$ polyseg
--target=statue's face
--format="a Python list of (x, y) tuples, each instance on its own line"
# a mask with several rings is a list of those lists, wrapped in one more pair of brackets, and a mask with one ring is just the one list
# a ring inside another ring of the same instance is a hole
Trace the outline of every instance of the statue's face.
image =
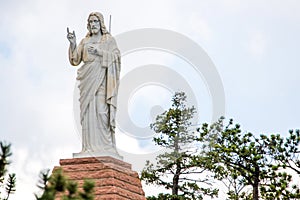
[(100, 22), (96, 16), (92, 16), (90, 17), (88, 23), (89, 21), (90, 30), (92, 34), (98, 34), (100, 31)]

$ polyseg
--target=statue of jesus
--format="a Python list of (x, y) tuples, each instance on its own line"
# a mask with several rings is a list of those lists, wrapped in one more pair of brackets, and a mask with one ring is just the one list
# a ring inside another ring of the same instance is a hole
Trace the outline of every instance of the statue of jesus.
[(82, 39), (78, 46), (76, 43), (76, 39), (75, 32), (70, 32), (68, 27), (67, 30), (67, 37), (70, 43), (69, 52), (69, 60), (72, 66), (77, 66), (81, 63), (83, 63), (77, 72), (77, 80), (79, 81), (80, 99), (80, 121), (82, 128), (82, 152), (73, 155), (76, 157), (101, 156), (111, 156), (119, 159), (123, 158), (118, 153), (116, 149), (115, 133), (117, 101), (117, 97), (119, 82), (121, 61), (120, 52), (114, 39), (105, 27), (103, 16), (100, 12), (92, 12), (88, 17), (87, 26), (88, 32), (85, 38)]

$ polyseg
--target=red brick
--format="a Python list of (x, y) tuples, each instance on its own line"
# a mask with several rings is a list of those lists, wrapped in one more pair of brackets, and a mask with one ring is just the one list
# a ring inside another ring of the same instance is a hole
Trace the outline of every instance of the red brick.
[(85, 179), (92, 179), (95, 183), (95, 189), (94, 187), (95, 195), (95, 200), (112, 200), (116, 199), (121, 200), (125, 199), (144, 200), (146, 199), (137, 172), (131, 170), (131, 164), (121, 161), (111, 157), (92, 157), (88, 158), (60, 159), (60, 167), (54, 167), (53, 172), (59, 168), (63, 169), (63, 174), (70, 180), (78, 182), (79, 189), (82, 190), (82, 186)]

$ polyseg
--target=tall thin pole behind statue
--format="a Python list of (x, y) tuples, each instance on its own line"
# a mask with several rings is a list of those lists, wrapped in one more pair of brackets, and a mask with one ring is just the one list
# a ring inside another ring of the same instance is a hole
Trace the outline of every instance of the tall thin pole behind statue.
[(111, 16), (110, 14), (109, 21), (109, 32), (111, 35)]

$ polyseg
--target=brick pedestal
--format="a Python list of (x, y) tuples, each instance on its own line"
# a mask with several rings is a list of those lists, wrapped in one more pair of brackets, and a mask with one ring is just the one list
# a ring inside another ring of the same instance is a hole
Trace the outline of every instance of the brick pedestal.
[[(123, 200), (127, 199), (136, 200), (146, 200), (137, 172), (131, 170), (131, 164), (121, 161), (111, 157), (90, 157), (86, 158), (61, 159), (60, 162), (60, 168), (62, 168), (64, 175), (70, 180), (77, 181), (80, 189), (85, 179), (92, 179), (95, 183), (94, 193), (95, 195), (95, 200)], [(55, 167), (54, 170), (58, 168), (59, 167)]]

